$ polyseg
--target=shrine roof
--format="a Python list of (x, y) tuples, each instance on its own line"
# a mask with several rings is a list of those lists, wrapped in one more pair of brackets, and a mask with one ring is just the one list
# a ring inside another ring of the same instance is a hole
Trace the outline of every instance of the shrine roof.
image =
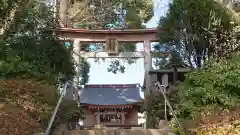
[[(173, 73), (174, 72), (173, 69), (162, 69), (158, 70), (153, 70), (149, 71), (149, 74), (160, 73)], [(177, 68), (177, 70), (180, 74), (180, 72), (185, 72), (183, 73), (187, 72), (185, 73), (192, 71), (192, 69), (190, 68)]]
[(116, 30), (118, 29), (112, 30), (101, 30), (95, 29), (97, 30), (91, 30), (79, 28), (75, 28), (65, 27), (63, 28), (57, 28), (57, 31), (60, 32), (64, 32), (79, 33), (94, 34), (142, 34), (153, 33), (157, 33), (158, 30), (154, 28), (140, 29), (132, 29)]
[(130, 84), (120, 85), (116, 84), (118, 85), (85, 85), (84, 90), (81, 92), (80, 97), (80, 103), (84, 104), (101, 105), (121, 105), (134, 104), (140, 102), (141, 102), (140, 91), (140, 89), (137, 84)]

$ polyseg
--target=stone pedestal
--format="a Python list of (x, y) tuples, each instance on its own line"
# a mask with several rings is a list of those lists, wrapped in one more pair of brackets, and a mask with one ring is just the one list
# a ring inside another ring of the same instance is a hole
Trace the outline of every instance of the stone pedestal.
[(63, 134), (68, 132), (68, 129), (66, 124), (59, 124), (61, 125), (57, 126), (58, 127), (54, 130), (53, 135), (63, 135)]
[(165, 130), (169, 130), (170, 128), (168, 124), (168, 121), (166, 120), (160, 120), (158, 125), (159, 127), (159, 129)]

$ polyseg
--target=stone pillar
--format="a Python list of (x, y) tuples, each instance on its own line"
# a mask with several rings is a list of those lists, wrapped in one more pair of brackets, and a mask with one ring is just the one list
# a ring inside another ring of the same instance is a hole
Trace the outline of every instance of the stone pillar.
[(100, 125), (100, 114), (98, 114), (97, 113), (96, 118), (97, 125)]
[(123, 113), (121, 113), (121, 124), (124, 124), (125, 120), (125, 114)]
[(66, 93), (64, 97), (64, 100), (70, 101), (74, 100), (74, 96), (73, 95), (74, 91), (73, 88), (74, 90), (72, 83), (71, 86), (66, 89)]
[(146, 95), (149, 95), (150, 94), (151, 84), (151, 75), (150, 77), (149, 72), (152, 68), (152, 64), (151, 49), (151, 42), (149, 40), (145, 40), (147, 41), (144, 41), (143, 46), (144, 44), (144, 61), (145, 75), (145, 79), (146, 91)]
[(155, 82), (158, 82), (158, 78), (157, 75), (158, 77), (157, 73), (152, 73), (151, 76), (151, 88), (150, 89), (155, 92), (160, 92), (158, 90), (154, 85)]
[[(144, 44), (144, 60), (145, 76), (145, 86), (146, 86), (144, 94), (145, 99), (144, 102), (144, 107), (146, 111), (148, 108), (148, 101), (147, 97), (150, 95), (151, 87), (151, 75), (150, 77), (149, 72), (152, 68), (152, 64), (151, 49), (151, 42), (149, 40), (145, 40), (147, 41), (144, 41), (143, 46)], [(149, 117), (148, 115), (148, 118), (147, 116), (146, 118), (146, 122), (143, 124), (145, 124), (144, 126), (145, 130), (148, 126), (148, 123), (150, 115)]]
[(75, 39), (73, 43), (73, 58), (76, 65), (76, 84), (79, 84), (80, 80), (79, 79), (79, 75), (80, 77), (79, 72), (80, 68), (79, 65), (81, 61), (80, 53), (81, 49), (80, 39), (79, 41), (79, 39)]

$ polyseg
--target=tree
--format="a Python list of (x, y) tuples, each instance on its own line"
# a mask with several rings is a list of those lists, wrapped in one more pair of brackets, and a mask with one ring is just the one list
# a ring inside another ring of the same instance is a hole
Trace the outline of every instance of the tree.
[(72, 24), (76, 23), (86, 28), (86, 27), (94, 29), (98, 28), (99, 29), (107, 29), (112, 28), (116, 29), (127, 28), (138, 28), (142, 26), (142, 22), (146, 22), (151, 19), (152, 15), (153, 15), (152, 2), (151, 0), (115, 0), (101, 0), (103, 1), (95, 0), (90, 1), (80, 0), (61, 0), (60, 3), (59, 11), (60, 21), (61, 23), (65, 23), (64, 26), (72, 26)]
[(80, 72), (79, 70), (80, 77), (81, 81), (80, 79), (80, 84), (82, 84), (82, 85), (87, 83), (89, 80), (89, 76), (90, 66), (88, 62), (84, 59), (80, 60), (82, 61), (80, 64)]
[[(239, 94), (237, 86), (239, 79), (235, 79), (235, 74), (237, 74), (239, 66), (239, 42), (239, 28), (235, 26), (238, 25), (229, 13), (227, 9), (218, 3), (211, 0), (173, 0), (169, 7), (169, 10), (166, 16), (161, 18), (159, 22), (159, 32), (158, 36), (159, 40), (156, 50), (162, 50), (166, 45), (171, 46), (167, 48), (169, 52), (174, 53), (171, 49), (175, 45), (175, 57), (173, 63), (183, 62), (191, 67), (196, 67), (200, 68), (186, 75), (184, 83), (179, 83), (169, 89), (170, 92), (174, 90), (174, 93), (168, 95), (173, 105), (175, 105), (175, 111), (177, 111), (180, 118), (193, 118), (210, 108), (210, 112), (215, 112), (211, 110), (217, 106), (220, 107), (231, 107), (239, 104)], [(161, 60), (165, 65), (171, 60), (161, 58)], [(160, 104), (158, 106), (160, 109)]]
[(222, 5), (222, 6), (227, 8), (229, 13), (233, 18), (239, 22), (240, 20), (240, 2), (237, 0), (214, 0), (216, 1)]
[[(7, 117), (5, 121), (11, 121), (10, 129), (4, 130), (4, 134), (33, 134), (36, 129), (32, 124), (36, 123), (42, 128), (47, 125), (57, 101), (59, 97), (59, 91), (56, 87), (55, 83), (59, 83), (58, 80), (72, 80), (75, 75), (74, 65), (71, 54), (71, 50), (66, 47), (62, 41), (55, 36), (55, 20), (49, 7), (44, 3), (42, 3), (36, 0), (15, 0), (5, 1), (0, 0), (0, 27), (1, 31), (0, 38), (0, 76), (2, 80), (0, 90), (2, 94), (0, 95), (1, 103), (4, 102), (9, 110), (3, 110), (3, 113), (7, 113), (11, 118)], [(74, 111), (79, 117), (81, 114), (81, 108), (77, 107), (77, 102), (73, 103), (66, 103), (68, 106), (63, 110), (66, 112), (64, 116), (73, 116), (69, 111)], [(24, 124), (20, 126), (11, 126), (14, 125), (19, 125), (19, 119), (11, 119), (12, 116), (20, 117), (20, 121), (34, 121), (34, 123), (26, 122), (26, 125), (32, 125), (27, 128)], [(12, 130), (13, 133), (6, 133)], [(60, 111), (59, 115), (63, 116)]]
[[(46, 80), (50, 82), (56, 82), (59, 77), (63, 77), (71, 80), (75, 73), (74, 70), (72, 58), (70, 52), (59, 39), (52, 35), (54, 31), (55, 26), (52, 14), (49, 9), (44, 3), (40, 3), (32, 0), (33, 1), (29, 1), (23, 5), (25, 8), (16, 9), (21, 14), (17, 15), (17, 20), (13, 20), (13, 22), (5, 23), (13, 25), (10, 27), (1, 27), (4, 29), (4, 33), (1, 37), (0, 48), (1, 55), (0, 53), (0, 69), (1, 77), (8, 78), (20, 77), (25, 78), (35, 78), (41, 80)], [(15, 6), (11, 7), (2, 10), (7, 13), (8, 12), (4, 10), (9, 10), (10, 13), (12, 9), (15, 10)], [(6, 16), (1, 18), (6, 18), (4, 21), (8, 22), (8, 13)], [(14, 3), (14, 4), (24, 4), (19, 2), (21, 3)], [(8, 5), (12, 3), (4, 3)]]
[[(18, 28), (18, 24), (17, 23), (19, 19), (20, 21), (20, 16), (25, 7), (27, 6), (30, 1), (31, 0), (25, 0), (21, 1), (17, 0), (9, 1), (5, 1), (1, 0), (0, 3), (0, 16), (1, 14), (0, 21), (0, 33), (1, 39), (4, 38), (6, 38), (10, 32), (10, 30), (14, 30), (14, 28)], [(17, 27), (12, 27), (15, 26)]]
[[(221, 36), (226, 34), (223, 33), (227, 33), (232, 30), (233, 26), (230, 22), (231, 22), (231, 18), (227, 12), (225, 8), (224, 8), (219, 4), (211, 0), (203, 0), (205, 1), (197, 0), (185, 0), (181, 1), (179, 0), (175, 0), (169, 5), (169, 10), (166, 16), (161, 18), (159, 24), (159, 32), (158, 37), (160, 44), (167, 44), (171, 46), (174, 44), (179, 51), (183, 60), (191, 67), (202, 67), (202, 64), (206, 62), (206, 60), (213, 56), (215, 57), (219, 50), (218, 49), (220, 44), (225, 44), (227, 39)], [(212, 39), (217, 39), (217, 41), (213, 42)]]

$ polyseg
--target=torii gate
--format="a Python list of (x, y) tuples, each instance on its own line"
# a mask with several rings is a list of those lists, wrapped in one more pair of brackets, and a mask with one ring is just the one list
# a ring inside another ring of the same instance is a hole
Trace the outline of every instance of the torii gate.
[[(91, 58), (127, 58), (125, 57), (132, 58), (136, 58), (136, 57), (140, 58), (144, 58), (145, 78), (146, 92), (147, 96), (150, 93), (152, 80), (150, 75), (148, 74), (152, 67), (151, 46), (151, 42), (156, 42), (157, 40), (156, 39), (157, 29), (142, 29), (120, 30), (90, 30), (75, 28), (58, 28), (56, 32), (56, 33), (61, 39), (73, 41), (73, 48), (76, 54), (73, 54), (74, 60), (79, 64), (80, 57)], [(115, 55), (109, 55), (109, 52), (86, 52), (81, 50), (81, 44), (84, 43), (106, 43), (109, 39), (113, 39), (117, 42), (114, 43), (122, 42), (127, 43), (137, 43), (142, 42), (144, 46), (144, 51), (140, 52), (118, 52), (118, 49)]]

